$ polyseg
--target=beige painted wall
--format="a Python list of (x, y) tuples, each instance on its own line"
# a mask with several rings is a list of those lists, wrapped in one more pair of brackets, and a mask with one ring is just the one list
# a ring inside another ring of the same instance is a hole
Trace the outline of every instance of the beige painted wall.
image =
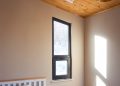
[[(68, 13), (44, 3), (40, 0), (0, 0), (0, 80), (13, 79), (19, 78), (40, 77), (46, 77), (48, 86), (84, 86), (84, 57), (84, 19), (83, 19), (76, 15)], [(73, 75), (72, 76), (72, 80), (61, 81), (55, 82), (51, 82), (52, 80), (52, 17), (56, 17), (58, 18), (69, 22), (72, 23), (72, 65), (73, 69), (72, 71)]]
[[(95, 83), (96, 83), (95, 78), (96, 74), (97, 75), (96, 71), (94, 67), (94, 59), (95, 61), (94, 54), (94, 36), (97, 35), (105, 38), (106, 40), (107, 38), (107, 79), (100, 78), (106, 83), (106, 86), (120, 86), (120, 55), (120, 6), (119, 6), (103, 12), (92, 16), (87, 18), (86, 21), (86, 29), (85, 46), (85, 86), (96, 86)], [(102, 61), (101, 62), (102, 64)]]

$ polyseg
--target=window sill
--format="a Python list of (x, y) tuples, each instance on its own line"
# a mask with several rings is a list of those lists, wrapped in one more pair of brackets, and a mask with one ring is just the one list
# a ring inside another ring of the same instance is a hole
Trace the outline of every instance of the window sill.
[(53, 80), (49, 82), (51, 83), (57, 83), (61, 82), (72, 81), (74, 79), (59, 79), (57, 80)]

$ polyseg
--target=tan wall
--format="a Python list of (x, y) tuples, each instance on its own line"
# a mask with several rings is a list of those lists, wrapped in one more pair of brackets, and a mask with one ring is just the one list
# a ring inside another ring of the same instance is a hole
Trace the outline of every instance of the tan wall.
[[(116, 7), (101, 13), (95, 15), (87, 18), (86, 21), (86, 34), (85, 54), (85, 86), (95, 86), (95, 81), (96, 71), (94, 67), (94, 59), (95, 61), (94, 54), (94, 36), (97, 35), (101, 36), (107, 39), (107, 79), (102, 79), (106, 84), (106, 86), (120, 86), (120, 55), (120, 7)], [(101, 62), (102, 64), (102, 61)]]
[[(83, 50), (84, 45), (83, 41), (84, 37), (84, 19), (83, 19), (76, 15), (68, 13), (44, 3), (40, 0), (0, 0), (0, 80), (13, 79), (19, 78), (40, 77), (46, 77), (48, 86), (85, 86), (83, 85), (84, 79), (84, 65), (83, 67), (84, 61), (83, 62), (84, 53), (84, 48)], [(56, 17), (58, 18), (69, 22), (72, 23), (72, 63), (73, 71), (72, 80), (54, 82), (50, 82), (52, 81), (52, 17)]]

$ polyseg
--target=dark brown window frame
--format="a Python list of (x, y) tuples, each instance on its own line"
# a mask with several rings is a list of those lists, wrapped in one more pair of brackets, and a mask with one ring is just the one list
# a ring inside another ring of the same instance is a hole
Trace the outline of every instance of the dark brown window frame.
[[(71, 79), (72, 77), (72, 64), (71, 51), (71, 23), (69, 23), (67, 22), (54, 17), (52, 19), (52, 78), (53, 80), (64, 79)], [(69, 28), (68, 32), (69, 30), (69, 37), (68, 35), (69, 39), (69, 43), (68, 41), (69, 45), (69, 48), (68, 46), (69, 50), (69, 55), (54, 55), (54, 21), (56, 21), (63, 24), (67, 25)], [(68, 65), (67, 63), (67, 71), (68, 71), (67, 75), (64, 75), (56, 76), (56, 63), (55, 62), (58, 61), (67, 61)]]

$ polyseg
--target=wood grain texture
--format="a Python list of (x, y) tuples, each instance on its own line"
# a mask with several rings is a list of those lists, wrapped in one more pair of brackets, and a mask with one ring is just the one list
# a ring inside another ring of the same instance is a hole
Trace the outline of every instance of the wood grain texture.
[(116, 6), (120, 5), (120, 0), (112, 0), (108, 2), (99, 2), (102, 0), (74, 0), (74, 2), (72, 3), (70, 3), (64, 0), (42, 0), (45, 2), (55, 6), (62, 9), (72, 13), (74, 13), (83, 17), (86, 17), (99, 12), (113, 7)]

